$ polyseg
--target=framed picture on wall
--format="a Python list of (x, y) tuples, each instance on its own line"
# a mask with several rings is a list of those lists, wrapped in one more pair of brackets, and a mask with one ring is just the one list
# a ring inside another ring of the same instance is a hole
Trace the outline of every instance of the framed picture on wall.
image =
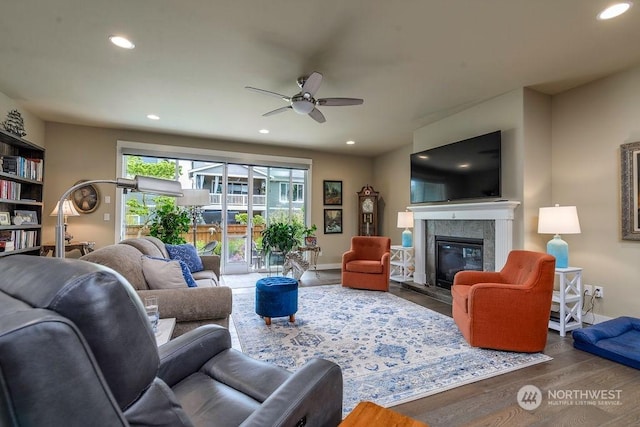
[(342, 216), (343, 209), (324, 209), (324, 234), (335, 234), (342, 233), (342, 223), (343, 225)]
[(323, 197), (324, 205), (342, 205), (342, 181), (335, 181), (323, 180)]
[(621, 226), (621, 237), (625, 240), (640, 240), (640, 199), (639, 195), (640, 187), (640, 150), (640, 142), (634, 142), (621, 145)]
[[(76, 209), (81, 213), (90, 213), (96, 210), (99, 204), (100, 197), (97, 189), (93, 184), (88, 184), (74, 191), (71, 198)], [(81, 183), (81, 181), (75, 184)]]

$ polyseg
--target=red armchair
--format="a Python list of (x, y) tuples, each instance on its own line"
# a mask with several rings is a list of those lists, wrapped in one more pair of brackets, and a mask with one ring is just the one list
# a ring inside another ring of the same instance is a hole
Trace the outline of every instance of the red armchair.
[(543, 350), (546, 344), (550, 311), (555, 275), (555, 258), (549, 254), (520, 250), (516, 250), (509, 253), (506, 264), (500, 272), (461, 271), (455, 275), (452, 290), (452, 306), (453, 318), (465, 338), (472, 346), (502, 350), (522, 352), (538, 352)]
[(354, 288), (385, 291), (389, 291), (390, 261), (390, 252), (391, 240), (387, 237), (376, 237), (354, 236), (351, 241), (351, 247), (349, 251), (344, 253), (342, 257), (342, 286)]

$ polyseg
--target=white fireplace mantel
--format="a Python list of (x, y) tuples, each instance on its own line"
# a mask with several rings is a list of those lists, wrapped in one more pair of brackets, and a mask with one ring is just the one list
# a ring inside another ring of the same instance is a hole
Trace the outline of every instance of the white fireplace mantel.
[(426, 225), (428, 220), (495, 220), (495, 264), (496, 271), (501, 269), (504, 265), (507, 257), (513, 246), (513, 222), (515, 209), (521, 204), (517, 201), (497, 201), (493, 202), (431, 205), (408, 206), (408, 209), (414, 212), (414, 240), (415, 262), (414, 282), (423, 284), (427, 284), (426, 263), (427, 250), (426, 243)]

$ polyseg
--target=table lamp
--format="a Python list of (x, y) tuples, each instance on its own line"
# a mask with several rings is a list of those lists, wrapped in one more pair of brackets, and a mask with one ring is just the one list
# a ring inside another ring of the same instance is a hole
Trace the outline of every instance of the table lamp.
[(581, 232), (576, 206), (560, 206), (557, 204), (553, 207), (543, 207), (539, 209), (538, 234), (554, 234), (554, 236), (547, 244), (547, 253), (556, 257), (556, 268), (568, 268), (568, 243), (561, 239), (560, 234), (580, 234)]
[(197, 221), (201, 213), (201, 208), (206, 205), (210, 204), (210, 195), (208, 190), (204, 189), (183, 189), (183, 196), (177, 198), (177, 205), (186, 207), (189, 211), (193, 224), (193, 244), (195, 248), (196, 246)]
[(412, 233), (410, 229), (414, 226), (413, 212), (409, 211), (404, 212), (398, 212), (397, 225), (398, 228), (406, 228), (402, 233), (402, 247), (412, 247)]
[[(68, 244), (74, 237), (67, 232), (67, 216), (80, 216), (79, 212), (75, 208), (70, 200), (66, 199), (63, 203), (63, 209), (62, 207), (63, 212), (64, 226), (64, 239)], [(57, 216), (58, 214), (59, 206), (60, 205), (56, 204), (54, 209), (50, 214), (50, 216)]]

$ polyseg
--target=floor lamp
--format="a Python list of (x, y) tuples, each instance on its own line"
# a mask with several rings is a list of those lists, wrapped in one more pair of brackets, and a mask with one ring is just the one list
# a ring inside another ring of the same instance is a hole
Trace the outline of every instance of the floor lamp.
[(137, 191), (143, 193), (151, 193), (161, 195), (176, 197), (182, 196), (182, 190), (180, 182), (176, 181), (144, 176), (137, 176), (132, 179), (125, 178), (93, 180), (84, 181), (73, 186), (66, 190), (60, 198), (57, 204), (58, 209), (55, 238), (55, 251), (54, 256), (58, 258), (65, 258), (64, 244), (65, 240), (64, 225), (64, 202), (73, 192), (89, 184), (107, 183), (116, 185), (117, 188), (122, 188), (126, 190)]
[(198, 219), (201, 214), (201, 208), (206, 205), (210, 204), (210, 195), (208, 190), (204, 189), (182, 189), (183, 195), (177, 199), (177, 205), (186, 207), (189, 211), (193, 225), (193, 244), (196, 248), (196, 236)]

